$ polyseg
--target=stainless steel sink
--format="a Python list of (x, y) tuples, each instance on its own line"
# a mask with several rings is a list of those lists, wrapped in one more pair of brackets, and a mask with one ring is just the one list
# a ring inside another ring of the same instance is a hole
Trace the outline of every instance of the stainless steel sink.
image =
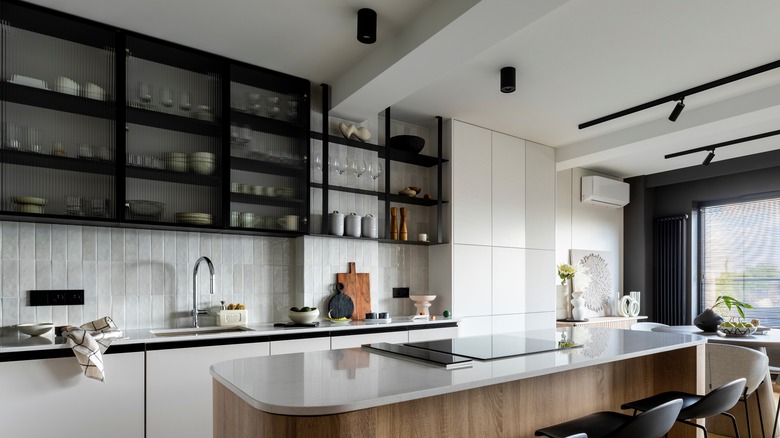
[(241, 326), (231, 326), (227, 327), (221, 326), (213, 326), (211, 327), (183, 328), (173, 329), (150, 330), (150, 331), (154, 336), (161, 337), (190, 336), (221, 334), (253, 331), (252, 329)]

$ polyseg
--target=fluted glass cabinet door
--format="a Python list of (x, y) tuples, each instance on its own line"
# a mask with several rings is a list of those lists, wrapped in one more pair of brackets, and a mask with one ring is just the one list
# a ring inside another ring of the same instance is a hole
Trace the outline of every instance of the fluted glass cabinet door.
[(231, 68), (230, 99), (230, 197), (229, 227), (234, 228), (248, 228), (287, 233), (308, 233), (308, 201), (309, 81), (254, 67), (232, 64)]
[(221, 190), (223, 153), (221, 146), (222, 64), (219, 58), (138, 36), (126, 36), (126, 91), (125, 202), (124, 220), (129, 222), (148, 223), (176, 223), (181, 225), (210, 228), (222, 226)]
[(82, 219), (107, 220), (116, 219), (115, 178), (116, 137), (115, 124), (115, 31), (110, 28), (48, 12), (16, 2), (0, 2), (0, 66), (2, 78), (0, 85), (0, 209), (5, 214), (33, 220), (37, 217), (76, 217)]

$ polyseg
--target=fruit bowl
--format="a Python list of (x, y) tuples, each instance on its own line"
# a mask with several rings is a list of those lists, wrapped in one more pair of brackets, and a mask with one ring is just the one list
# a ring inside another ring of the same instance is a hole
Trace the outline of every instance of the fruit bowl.
[(288, 312), (288, 316), (290, 320), (297, 324), (309, 324), (315, 321), (319, 315), (319, 310), (315, 308), (304, 307), (300, 309), (293, 307)]
[(751, 324), (747, 323), (723, 323), (718, 326), (718, 331), (726, 335), (735, 336), (747, 336), (752, 334), (756, 332), (757, 328)]

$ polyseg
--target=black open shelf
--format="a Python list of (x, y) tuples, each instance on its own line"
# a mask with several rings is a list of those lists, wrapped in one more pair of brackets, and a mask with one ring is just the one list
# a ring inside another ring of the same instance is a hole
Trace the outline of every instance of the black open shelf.
[[(366, 143), (358, 140), (350, 139), (333, 135), (328, 135), (328, 143), (334, 143), (344, 145), (360, 149), (379, 152), (382, 148), (376, 144)], [(321, 132), (311, 131), (311, 138), (318, 140), (323, 140), (323, 136)]]
[(115, 119), (115, 104), (110, 101), (103, 101), (81, 97), (39, 88), (26, 86), (3, 81), (0, 85), (0, 95), (4, 101), (44, 108), (57, 111), (61, 111), (93, 117), (107, 119)]
[(231, 169), (245, 171), (263, 173), (284, 176), (299, 176), (305, 169), (302, 165), (298, 164), (275, 163), (264, 161), (244, 158), (230, 157)]
[(0, 153), (1, 160), (3, 163), (47, 168), (60, 170), (107, 175), (114, 175), (115, 171), (115, 165), (113, 161), (90, 160), (86, 159), (63, 157), (37, 153), (3, 149)]
[[(339, 186), (328, 185), (328, 190), (331, 190), (341, 192), (352, 193), (371, 196), (383, 196), (384, 194), (383, 192), (361, 189)], [(318, 183), (310, 183), (310, 187), (322, 189), (324, 184)]]
[(159, 169), (130, 166), (128, 165), (125, 170), (126, 178), (133, 178), (142, 179), (185, 184), (207, 186), (217, 187), (220, 183), (220, 179), (215, 176), (208, 176), (191, 173), (177, 172)]
[[(383, 148), (379, 152), (379, 157), (384, 159), (388, 151), (390, 160), (429, 168), (439, 164), (439, 159), (436, 157), (411, 153), (409, 152)], [(449, 160), (443, 159), (441, 161), (443, 164)]]
[[(399, 203), (415, 205), (428, 206), (434, 206), (438, 204), (438, 200), (434, 199), (425, 199), (421, 197), (412, 197), (400, 195), (392, 194), (386, 194), (382, 193), (379, 197), (380, 200), (385, 201), (389, 201), (393, 203)], [(445, 203), (447, 201), (442, 201)]]
[(130, 123), (154, 127), (157, 128), (214, 137), (219, 135), (220, 131), (220, 126), (218, 122), (207, 121), (156, 111), (132, 107), (126, 107), (126, 122)]

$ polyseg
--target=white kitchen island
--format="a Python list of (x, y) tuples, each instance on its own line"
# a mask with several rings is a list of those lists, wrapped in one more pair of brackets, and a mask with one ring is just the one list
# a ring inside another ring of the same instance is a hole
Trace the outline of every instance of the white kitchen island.
[[(699, 336), (576, 327), (564, 330), (584, 347), (485, 361), (474, 360), (473, 367), (453, 370), (368, 352), (360, 348), (230, 360), (213, 365), (210, 370), (214, 380), (214, 437), (308, 436), (370, 437), (425, 436), (436, 437), (497, 436), (530, 437), (537, 428), (602, 410), (618, 410), (622, 403), (666, 390), (704, 392), (704, 339)], [(694, 428), (675, 426), (670, 436), (695, 436)], [(520, 336), (536, 338), (552, 334), (527, 331)]]

